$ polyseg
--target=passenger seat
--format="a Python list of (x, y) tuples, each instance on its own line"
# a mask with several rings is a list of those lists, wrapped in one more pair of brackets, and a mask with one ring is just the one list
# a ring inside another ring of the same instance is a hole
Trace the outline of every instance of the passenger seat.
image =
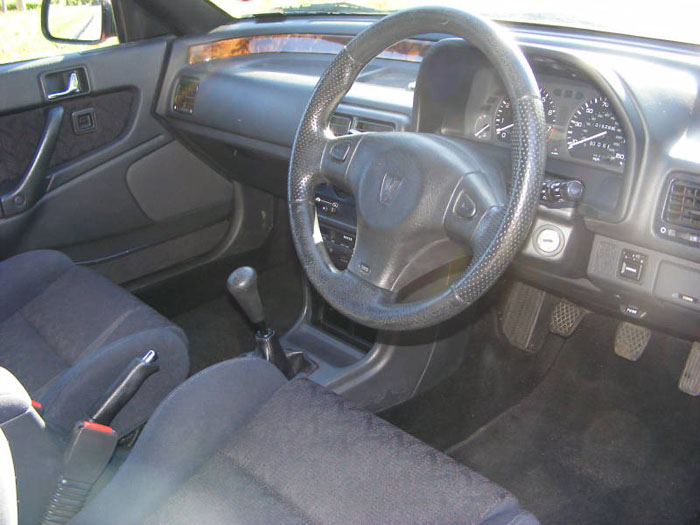
[(76, 265), (65, 255), (56, 251), (41, 250), (23, 253), (0, 263), (0, 366), (9, 370), (22, 384), (33, 398), (43, 405), (45, 421), (58, 430), (68, 432), (106, 391), (133, 359), (142, 356), (150, 349), (158, 354), (159, 371), (149, 378), (130, 402), (121, 410), (111, 425), (122, 437), (142, 425), (168, 393), (187, 377), (189, 369), (187, 340), (183, 331), (126, 291), (90, 269)]

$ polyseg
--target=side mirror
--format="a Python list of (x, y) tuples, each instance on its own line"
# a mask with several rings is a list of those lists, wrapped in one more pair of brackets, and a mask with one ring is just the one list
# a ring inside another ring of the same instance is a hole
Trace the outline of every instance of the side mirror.
[(54, 42), (78, 44), (98, 44), (116, 35), (111, 0), (42, 0), (42, 31), (46, 39)]

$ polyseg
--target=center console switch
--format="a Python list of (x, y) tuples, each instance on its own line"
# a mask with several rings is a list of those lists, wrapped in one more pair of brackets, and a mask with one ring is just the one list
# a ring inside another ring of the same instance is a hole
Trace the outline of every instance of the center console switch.
[(352, 196), (340, 191), (329, 185), (324, 184), (317, 188), (315, 199), (320, 231), (327, 251), (333, 263), (338, 269), (343, 270), (347, 267), (354, 249), (356, 236), (356, 213), (354, 200)]

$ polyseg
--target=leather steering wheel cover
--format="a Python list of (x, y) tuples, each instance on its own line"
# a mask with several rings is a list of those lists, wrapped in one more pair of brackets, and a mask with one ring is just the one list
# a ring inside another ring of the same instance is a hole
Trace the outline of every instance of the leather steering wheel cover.
[[(291, 230), (301, 263), (313, 285), (331, 305), (345, 315), (362, 324), (383, 330), (403, 330), (424, 328), (449, 319), (477, 300), (504, 272), (529, 234), (539, 199), (546, 155), (544, 110), (536, 81), (527, 61), (515, 42), (494, 24), (474, 15), (450, 8), (417, 8), (402, 11), (384, 18), (357, 35), (335, 58), (321, 77), (312, 95), (296, 134), (289, 171), (288, 190)], [(365, 281), (334, 268), (324, 250), (319, 250), (313, 238), (315, 209), (314, 200), (315, 187), (321, 181), (320, 166), (324, 146), (330, 135), (328, 127), (332, 113), (366, 64), (387, 47), (406, 38), (425, 33), (448, 34), (465, 39), (482, 51), (498, 72), (512, 102), (514, 121), (512, 160), (512, 188), (506, 208), (490, 216), (479, 236), (471, 264), (460, 278), (440, 295), (420, 302), (388, 304), (388, 294)]]

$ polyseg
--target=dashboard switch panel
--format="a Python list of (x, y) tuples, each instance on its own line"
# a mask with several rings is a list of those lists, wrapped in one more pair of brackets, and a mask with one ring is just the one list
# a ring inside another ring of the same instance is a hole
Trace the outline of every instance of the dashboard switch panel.
[(619, 273), (621, 277), (635, 281), (640, 281), (642, 277), (644, 266), (646, 259), (646, 255), (627, 249), (623, 249), (622, 254)]
[(356, 217), (355, 204), (352, 197), (328, 185), (322, 185), (317, 188), (315, 200), (319, 226), (324, 245), (332, 262), (338, 269), (343, 270), (347, 267), (354, 251), (356, 235)]
[(570, 180), (555, 179), (551, 178), (547, 178), (543, 181), (540, 199), (543, 204), (551, 206), (572, 206), (583, 198), (584, 190), (584, 186), (582, 182), (576, 179)]

